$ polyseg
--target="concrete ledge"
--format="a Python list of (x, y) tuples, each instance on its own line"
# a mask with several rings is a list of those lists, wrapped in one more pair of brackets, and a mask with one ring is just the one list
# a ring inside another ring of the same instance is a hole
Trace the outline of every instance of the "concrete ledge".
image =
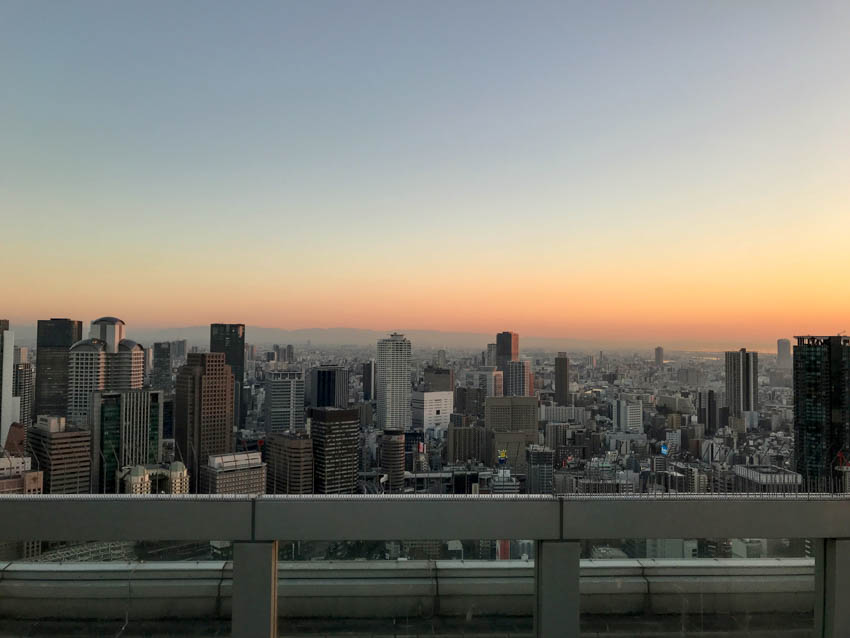
[[(281, 563), (279, 567), (279, 616), (291, 618), (371, 618), (453, 616), (530, 616), (533, 608), (533, 561), (348, 561), (334, 562)], [(130, 617), (136, 619), (179, 618), (229, 618), (231, 609), (232, 563), (210, 560), (206, 562), (116, 563), (0, 563), (0, 618), (108, 619)], [(730, 613), (805, 614), (813, 612), (814, 568), (813, 560), (782, 559), (732, 560), (590, 560), (581, 562), (581, 609), (588, 615), (669, 614), (726, 615)]]

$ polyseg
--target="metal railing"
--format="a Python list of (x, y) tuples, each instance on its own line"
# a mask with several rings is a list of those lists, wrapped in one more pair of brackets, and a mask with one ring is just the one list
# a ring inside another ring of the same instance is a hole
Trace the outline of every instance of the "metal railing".
[(620, 495), (563, 497), (512, 495), (488, 496), (199, 496), (109, 496), (98, 495), (0, 496), (0, 540), (18, 541), (201, 540), (211, 539), (234, 542), (232, 631), (234, 636), (276, 636), (278, 588), (277, 539), (312, 541), (358, 540), (507, 539), (533, 539), (538, 542), (534, 566), (535, 628), (536, 636), (579, 636), (579, 561), (581, 540), (603, 538), (810, 538), (816, 546), (814, 614), (817, 638), (842, 637), (850, 625), (850, 609), (841, 603), (850, 591), (850, 496), (831, 494), (764, 494), (715, 496), (690, 494), (658, 497)]

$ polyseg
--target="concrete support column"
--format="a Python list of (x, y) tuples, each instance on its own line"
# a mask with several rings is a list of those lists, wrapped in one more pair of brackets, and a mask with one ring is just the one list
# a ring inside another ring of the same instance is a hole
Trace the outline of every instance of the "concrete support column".
[(535, 635), (539, 638), (558, 636), (564, 638), (578, 638), (580, 633), (579, 614), (579, 562), (581, 549), (579, 542), (538, 541), (535, 563)]
[(231, 635), (235, 638), (277, 638), (277, 589), (278, 577), (277, 568), (278, 544), (275, 540), (268, 542), (235, 542), (233, 548), (232, 624)]
[(818, 539), (816, 550), (815, 585), (815, 630), (814, 635), (818, 638), (837, 638), (848, 635), (850, 628), (850, 568), (850, 539)]

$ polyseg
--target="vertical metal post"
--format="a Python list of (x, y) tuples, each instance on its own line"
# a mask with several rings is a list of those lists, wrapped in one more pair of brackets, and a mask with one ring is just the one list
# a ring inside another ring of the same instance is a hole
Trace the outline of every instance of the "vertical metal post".
[(580, 546), (579, 542), (538, 541), (535, 562), (535, 636), (539, 638), (557, 636), (564, 638), (578, 638), (580, 633), (579, 600), (579, 572)]
[(277, 638), (277, 587), (278, 579), (277, 566), (278, 544), (275, 540), (268, 542), (234, 542), (233, 551), (232, 621), (231, 635), (235, 638), (251, 638), (256, 637)]
[(818, 539), (815, 573), (815, 630), (814, 635), (818, 638), (838, 638), (846, 635), (850, 624), (850, 606), (846, 603), (850, 597), (850, 539)]

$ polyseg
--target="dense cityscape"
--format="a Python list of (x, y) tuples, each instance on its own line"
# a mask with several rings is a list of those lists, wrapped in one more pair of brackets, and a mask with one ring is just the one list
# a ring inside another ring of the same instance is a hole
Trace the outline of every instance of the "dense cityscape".
[[(105, 317), (92, 321), (87, 335), (80, 320), (57, 318), (39, 321), (35, 348), (17, 343), (8, 321), (1, 321), (0, 424), (5, 453), (0, 461), (2, 494), (521, 494), (572, 495), (718, 493), (775, 493), (848, 491), (847, 409), (850, 404), (850, 338), (805, 336), (778, 340), (775, 355), (741, 350), (720, 353), (666, 352), (660, 345), (651, 352), (547, 352), (522, 349), (518, 333), (503, 331), (477, 350), (417, 349), (403, 334), (391, 333), (372, 348), (300, 344), (252, 344), (244, 324), (211, 324), (209, 342), (200, 345), (177, 340), (140, 345), (122, 319)], [(759, 540), (643, 539), (597, 543), (584, 551), (597, 557), (659, 557), (803, 555), (809, 550), (800, 538), (796, 547)], [(401, 546), (286, 548), (291, 557), (367, 555), (371, 557), (440, 557), (465, 548), (436, 542)], [(33, 543), (6, 547), (6, 558), (70, 556), (98, 551), (132, 552), (129, 547), (49, 548)], [(533, 553), (530, 546), (481, 542), (466, 549), (482, 559)], [(176, 548), (180, 556), (207, 552), (209, 548)]]

